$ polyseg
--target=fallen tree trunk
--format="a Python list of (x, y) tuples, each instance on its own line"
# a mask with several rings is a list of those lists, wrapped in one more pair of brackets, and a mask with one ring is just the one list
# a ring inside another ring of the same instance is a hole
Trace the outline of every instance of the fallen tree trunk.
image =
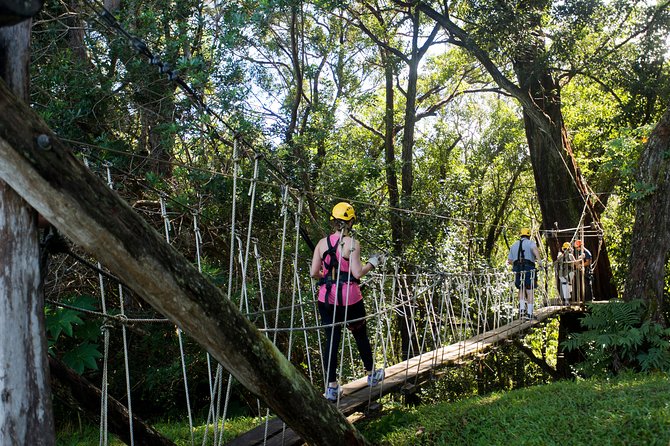
[[(54, 396), (60, 399), (71, 408), (81, 412), (94, 423), (100, 423), (100, 412), (101, 390), (56, 358), (50, 357), (49, 362)], [(107, 425), (109, 432), (113, 433), (126, 444), (131, 445), (130, 428), (130, 419), (128, 409), (113, 397), (107, 397)], [(133, 439), (135, 443), (148, 446), (175, 446), (175, 443), (158, 432), (135, 415), (133, 415)]]
[(123, 200), (83, 166), (30, 108), (16, 98), (0, 83), (0, 162), (0, 177), (60, 231), (95, 257), (157, 310), (170, 319), (202, 346), (244, 386), (258, 396), (307, 442), (320, 445), (365, 444), (365, 439), (360, 434), (281, 353), (277, 348), (246, 319), (219, 289), (201, 275), (193, 265), (171, 246)]

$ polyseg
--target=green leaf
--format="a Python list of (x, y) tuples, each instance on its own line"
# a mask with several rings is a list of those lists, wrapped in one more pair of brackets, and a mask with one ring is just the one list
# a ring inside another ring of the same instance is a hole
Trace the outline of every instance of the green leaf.
[(102, 357), (102, 355), (99, 351), (96, 345), (86, 342), (84, 342), (73, 349), (67, 352), (63, 356), (63, 361), (80, 375), (87, 368), (97, 370), (98, 368), (95, 360)]

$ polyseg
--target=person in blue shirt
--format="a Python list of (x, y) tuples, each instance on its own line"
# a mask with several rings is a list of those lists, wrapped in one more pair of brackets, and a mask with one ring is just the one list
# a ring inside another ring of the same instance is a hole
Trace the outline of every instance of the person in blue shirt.
[(522, 228), (519, 233), (520, 239), (515, 242), (511, 247), (508, 256), (508, 264), (511, 264), (515, 273), (515, 285), (519, 292), (519, 311), (520, 317), (524, 317), (530, 319), (534, 318), (534, 288), (537, 286), (536, 263), (540, 256), (536, 243), (530, 239), (531, 233), (530, 228)]

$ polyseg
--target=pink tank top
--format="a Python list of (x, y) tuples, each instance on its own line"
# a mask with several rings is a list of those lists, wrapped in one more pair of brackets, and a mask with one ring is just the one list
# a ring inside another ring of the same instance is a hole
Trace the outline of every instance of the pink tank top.
[[(333, 283), (330, 287), (330, 292), (328, 296), (328, 303), (333, 304), (337, 301), (337, 292), (338, 286), (341, 287), (341, 301), (343, 305), (352, 305), (362, 300), (362, 295), (359, 284), (354, 282), (344, 282), (339, 284)], [(349, 272), (349, 260), (343, 258), (340, 251), (339, 237), (339, 233), (329, 235), (330, 242), (330, 246), (336, 246), (336, 257), (340, 267), (340, 276)], [(319, 288), (318, 301), (325, 302), (327, 284), (322, 284)], [(322, 261), (321, 269), (323, 274), (325, 270), (325, 262)], [(329, 255), (325, 258), (330, 261)]]

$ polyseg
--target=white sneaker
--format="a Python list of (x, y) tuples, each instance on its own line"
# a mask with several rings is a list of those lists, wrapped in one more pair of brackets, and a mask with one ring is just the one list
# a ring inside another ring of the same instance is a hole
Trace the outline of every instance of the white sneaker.
[(337, 402), (338, 398), (342, 393), (343, 391), (339, 385), (336, 387), (331, 387), (329, 386), (324, 394), (324, 397), (328, 400), (332, 402)]
[(380, 383), (384, 379), (385, 375), (384, 369), (379, 368), (373, 371), (367, 378), (368, 386), (373, 387)]

